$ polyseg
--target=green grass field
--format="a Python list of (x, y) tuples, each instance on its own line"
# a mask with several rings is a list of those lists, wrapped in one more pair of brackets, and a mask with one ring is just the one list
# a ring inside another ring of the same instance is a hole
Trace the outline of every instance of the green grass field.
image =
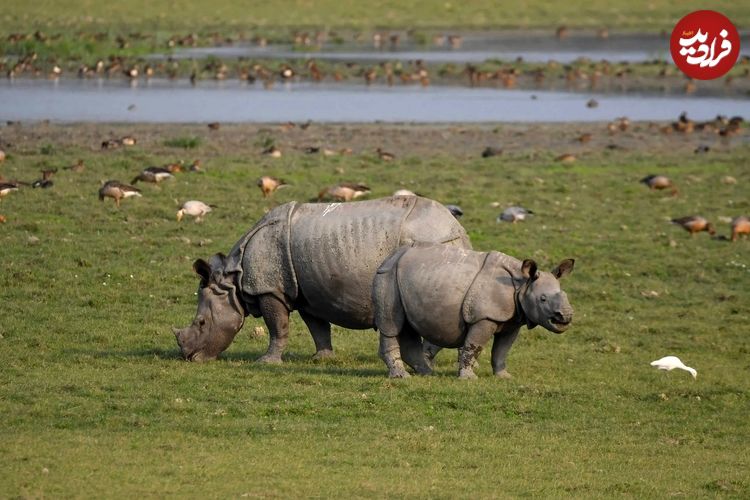
[(552, 0), (538, 0), (522, 3), (505, 0), (483, 0), (460, 3), (454, 1), (412, 0), (341, 1), (335, 0), (285, 0), (277, 2), (219, 0), (209, 3), (134, 0), (104, 3), (91, 0), (70, 0), (25, 2), (18, 0), (6, 0), (3, 24), (5, 30), (85, 28), (96, 29), (158, 29), (194, 31), (204, 29), (302, 28), (306, 27), (370, 29), (379, 28), (514, 28), (522, 29), (537, 28), (552, 29), (560, 25), (581, 28), (599, 28), (603, 26), (618, 30), (645, 31), (671, 30), (681, 17), (695, 10), (710, 8), (724, 13), (739, 27), (747, 28), (750, 20), (750, 6), (741, 2), (718, 0), (710, 4), (693, 0), (676, 3), (663, 0), (634, 0), (627, 2), (589, 1), (559, 2)]
[[(39, 126), (0, 128), (7, 159), (0, 167), (4, 176), (33, 180), (41, 167), (63, 167), (82, 157), (88, 168), (81, 174), (59, 171), (52, 190), (25, 189), (1, 199), (0, 210), (9, 220), (0, 226), (0, 412), (0, 492), (7, 498), (74, 497), (397, 497), (420, 498), (577, 497), (750, 497), (747, 414), (750, 402), (747, 320), (750, 309), (750, 242), (715, 241), (704, 233), (692, 238), (665, 220), (698, 212), (716, 221), (721, 234), (729, 230), (717, 217), (749, 214), (750, 148), (744, 135), (697, 157), (688, 143), (717, 139), (670, 136), (655, 144), (645, 127), (613, 138), (601, 137), (602, 125), (580, 126), (598, 134), (572, 167), (552, 160), (579, 126), (521, 127), (426, 127), (406, 133), (396, 127), (318, 126), (284, 135), (277, 127), (226, 126), (214, 134), (199, 126)], [(510, 381), (492, 378), (487, 352), (480, 360), (479, 381), (458, 381), (453, 350), (441, 353), (435, 377), (391, 381), (377, 355), (377, 333), (334, 329), (335, 360), (315, 364), (311, 338), (295, 313), (287, 361), (279, 367), (254, 364), (268, 340), (251, 334), (260, 321), (249, 320), (221, 361), (200, 365), (181, 361), (170, 325), (185, 326), (194, 317), (197, 280), (191, 269), (192, 260), (227, 250), (273, 203), (309, 199), (324, 185), (343, 180), (368, 182), (376, 198), (403, 186), (464, 208), (464, 224), (478, 250), (497, 249), (521, 258), (532, 257), (547, 269), (566, 257), (576, 258), (576, 269), (563, 285), (576, 311), (574, 325), (562, 336), (525, 328), (509, 357)], [(144, 198), (124, 200), (121, 210), (95, 199), (100, 180), (116, 178), (127, 182), (144, 166), (196, 158), (204, 159), (205, 174), (183, 173), (161, 187), (143, 186)], [(175, 221), (176, 200), (197, 199), (220, 205), (202, 224)], [(538, 214), (523, 225), (495, 224), (493, 201), (526, 205)], [(290, 146), (321, 143), (344, 148), (346, 138), (359, 144), (352, 155), (327, 158), (294, 152)], [(637, 179), (656, 171), (672, 176), (682, 192), (675, 198), (648, 191)], [(699, 371), (697, 381), (684, 372), (658, 372), (648, 362), (674, 353)], [(264, 202), (253, 181), (268, 172), (294, 184)], [(134, 133), (140, 144), (130, 150), (98, 151), (102, 138)], [(478, 154), (489, 134), (509, 148), (504, 156), (483, 160)], [(258, 155), (264, 137), (274, 138), (286, 154), (276, 160)], [(399, 154), (393, 165), (376, 160), (369, 141)], [(602, 146), (627, 140), (651, 145), (617, 152)], [(423, 135), (431, 150), (409, 148)], [(719, 182), (726, 174), (738, 179), (735, 185)], [(558, 146), (539, 147), (552, 139)]]

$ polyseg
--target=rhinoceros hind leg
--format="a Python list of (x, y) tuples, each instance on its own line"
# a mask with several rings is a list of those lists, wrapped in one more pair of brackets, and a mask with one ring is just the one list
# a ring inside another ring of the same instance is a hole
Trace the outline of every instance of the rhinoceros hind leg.
[(269, 363), (281, 363), (283, 352), (288, 342), (289, 324), (289, 316), (290, 312), (284, 304), (277, 298), (269, 294), (264, 294), (259, 297), (259, 307), (263, 318), (268, 328), (270, 337), (270, 342), (267, 352), (257, 360), (258, 362)]
[(310, 331), (314, 341), (316, 349), (316, 353), (313, 357), (314, 360), (328, 359), (334, 357), (334, 354), (331, 341), (331, 326), (329, 322), (323, 320), (313, 316), (303, 310), (299, 310), (300, 315)]
[(409, 325), (405, 324), (400, 335), (398, 337), (399, 345), (403, 359), (418, 375), (428, 375), (432, 374), (432, 366), (427, 361), (423, 351), (422, 339)]
[(423, 354), (425, 362), (431, 370), (434, 366), (434, 359), (438, 353), (442, 350), (442, 347), (433, 344), (426, 340), (423, 340)]
[(410, 377), (404, 366), (401, 356), (398, 337), (391, 337), (381, 334), (380, 337), (380, 345), (379, 354), (381, 358), (386, 364), (388, 368), (390, 378), (406, 378)]

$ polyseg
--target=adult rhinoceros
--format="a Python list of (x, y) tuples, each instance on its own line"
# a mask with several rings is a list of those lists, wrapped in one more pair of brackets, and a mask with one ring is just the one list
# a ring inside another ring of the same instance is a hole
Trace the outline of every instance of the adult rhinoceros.
[(464, 248), (471, 248), (468, 236), (450, 212), (441, 203), (415, 196), (402, 196), (354, 203), (302, 204), (292, 202), (273, 209), (236, 243), (228, 255), (216, 254), (207, 262), (201, 259), (194, 262), (194, 270), (201, 276), (197, 313), (193, 323), (185, 329), (173, 329), (183, 356), (188, 360), (199, 361), (214, 359), (227, 348), (243, 325), (245, 316), (263, 317), (270, 334), (270, 345), (259, 361), (279, 363), (288, 340), (289, 313), (297, 309), (308, 327), (315, 343), (318, 358), (332, 355), (330, 324), (355, 329), (374, 328), (374, 312), (371, 297), (372, 284), (377, 268), (388, 255), (400, 246), (424, 242), (451, 244)]

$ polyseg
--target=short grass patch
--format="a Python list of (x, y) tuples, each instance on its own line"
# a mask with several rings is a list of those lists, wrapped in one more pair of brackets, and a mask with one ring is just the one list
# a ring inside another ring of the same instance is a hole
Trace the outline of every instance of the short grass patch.
[(165, 140), (164, 143), (165, 146), (173, 148), (194, 149), (201, 145), (202, 141), (201, 137), (189, 136), (184, 137), (178, 137)]
[[(572, 166), (560, 166), (540, 144), (568, 144), (578, 125), (502, 127), (492, 136), (507, 148), (503, 156), (485, 160), (478, 153), (480, 126), (313, 126), (306, 132), (280, 132), (278, 127), (227, 126), (214, 133), (197, 126), (41, 126), (0, 129), (11, 153), (0, 169), (4, 176), (31, 180), (42, 163), (62, 167), (84, 159), (85, 172), (59, 171), (50, 190), (23, 189), (0, 200), (0, 212), (9, 220), (0, 226), (0, 377), (3, 439), (0, 443), (0, 490), (8, 497), (214, 496), (219, 497), (579, 497), (750, 496), (747, 412), (750, 402), (747, 322), (750, 300), (749, 240), (732, 244), (700, 234), (692, 238), (667, 219), (698, 212), (715, 221), (722, 235), (729, 230), (718, 218), (749, 213), (750, 152), (744, 135), (706, 155), (695, 155), (689, 138), (665, 137), (663, 146), (612, 151), (594, 146)], [(262, 321), (250, 319), (220, 361), (195, 365), (180, 360), (170, 325), (184, 326), (194, 317), (197, 280), (190, 267), (194, 259), (225, 251), (267, 210), (285, 201), (310, 199), (324, 185), (345, 180), (369, 183), (376, 198), (403, 186), (464, 208), (463, 223), (478, 250), (495, 249), (551, 267), (565, 257), (576, 258), (576, 270), (563, 282), (577, 316), (565, 335), (524, 329), (508, 358), (513, 380), (493, 379), (486, 354), (480, 359), (479, 381), (457, 380), (454, 351), (440, 354), (435, 377), (390, 381), (377, 354), (377, 333), (334, 328), (335, 360), (312, 362), (313, 343), (297, 313), (292, 316), (290, 346), (283, 366), (256, 365), (268, 338), (251, 334)], [(172, 137), (201, 137), (184, 160), (204, 159), (205, 173), (180, 173), (160, 186), (142, 185), (144, 198), (124, 200), (121, 210), (95, 197), (101, 179), (133, 177), (145, 165), (176, 161)], [(201, 224), (174, 221), (180, 201), (198, 199), (219, 205)], [(681, 189), (678, 198), (649, 192), (637, 179), (658, 172), (671, 176)], [(658, 373), (648, 362), (671, 353), (698, 369), (697, 381), (684, 372)], [(524, 224), (499, 224), (494, 221), (502, 206), (513, 203), (533, 209), (536, 215)], [(292, 185), (264, 201), (254, 182), (263, 173), (282, 177)], [(355, 145), (354, 154), (332, 157), (302, 154), (301, 145), (312, 144), (347, 145)], [(136, 135), (138, 146), (102, 152), (94, 147), (106, 136)], [(269, 136), (285, 153), (279, 160), (260, 156), (260, 145)], [(395, 163), (379, 163), (369, 141), (397, 154)], [(407, 142), (421, 134), (438, 137), (427, 151)], [(648, 128), (637, 126), (629, 140), (646, 142)], [(40, 151), (39, 138), (52, 147), (50, 155)]]

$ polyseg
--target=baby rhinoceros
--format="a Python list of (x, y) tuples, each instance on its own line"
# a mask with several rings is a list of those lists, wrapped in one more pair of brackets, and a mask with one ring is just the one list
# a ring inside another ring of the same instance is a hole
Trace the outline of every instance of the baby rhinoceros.
[[(402, 247), (389, 256), (378, 269), (373, 285), (373, 299), (375, 311), (375, 323), (380, 333), (380, 356), (386, 363), (391, 378), (408, 377), (404, 362), (423, 375), (432, 371), (432, 359), (442, 347), (458, 348), (459, 378), (477, 378), (473, 370), (476, 360), (486, 344), (493, 336), (492, 365), (495, 375), (506, 378), (511, 377), (506, 370), (506, 357), (523, 324), (530, 329), (540, 325), (554, 333), (563, 333), (572, 322), (573, 310), (565, 293), (561, 290), (559, 279), (571, 272), (574, 266), (574, 259), (565, 259), (551, 272), (538, 271), (536, 262), (529, 259), (522, 261), (499, 252), (478, 252), (467, 249), (435, 245), (431, 246)], [(421, 337), (426, 341), (423, 355)]]

